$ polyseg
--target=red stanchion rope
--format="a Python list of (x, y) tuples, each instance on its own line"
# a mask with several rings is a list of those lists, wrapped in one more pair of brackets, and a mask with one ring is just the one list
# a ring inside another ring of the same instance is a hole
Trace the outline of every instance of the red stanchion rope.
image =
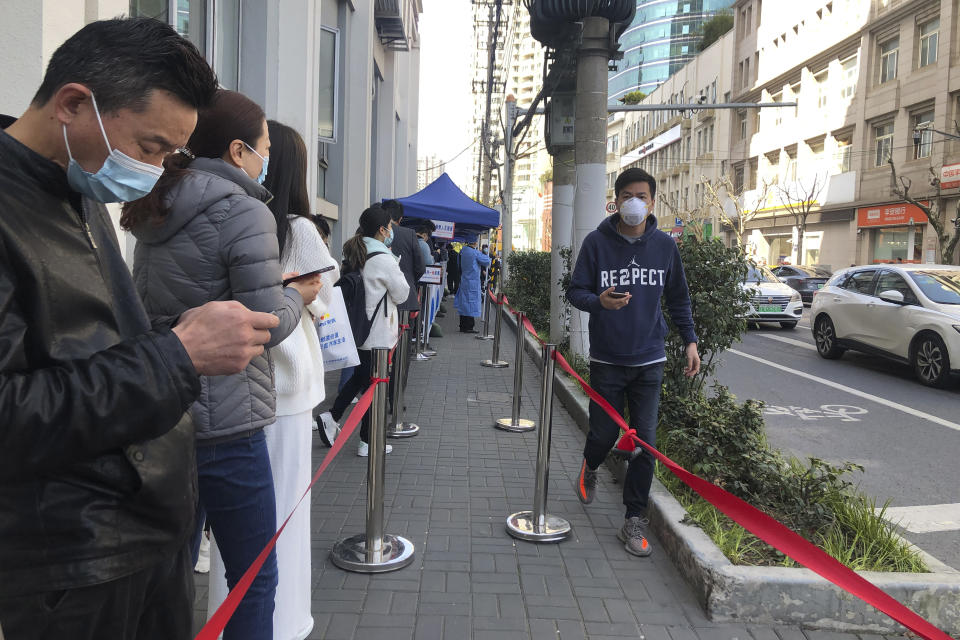
[(564, 371), (573, 377), (593, 401), (597, 403), (620, 427), (625, 433), (616, 447), (631, 452), (638, 443), (671, 471), (678, 478), (726, 515), (762, 540), (846, 591), (856, 596), (919, 635), (930, 640), (951, 640), (948, 635), (834, 558), (776, 520), (736, 496), (688, 471), (638, 437), (635, 430), (629, 427), (619, 413), (597, 392), (580, 377), (559, 352), (554, 352), (554, 359)]
[(211, 618), (196, 636), (194, 640), (216, 640), (234, 613), (288, 523), (311, 489), (342, 449), (371, 405), (376, 384), (389, 382), (389, 378), (371, 378), (371, 384), (358, 401), (331, 448), (327, 453), (301, 498), (265, 547), (246, 571)]

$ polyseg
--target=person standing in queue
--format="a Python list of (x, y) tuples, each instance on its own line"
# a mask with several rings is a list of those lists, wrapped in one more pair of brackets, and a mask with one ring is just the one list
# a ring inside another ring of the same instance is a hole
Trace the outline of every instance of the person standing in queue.
[[(646, 443), (655, 446), (660, 392), (664, 369), (667, 326), (661, 311), (661, 299), (665, 299), (668, 310), (685, 343), (686, 376), (697, 375), (700, 365), (688, 287), (676, 241), (658, 229), (653, 210), (656, 193), (656, 180), (642, 169), (632, 168), (622, 172), (615, 182), (617, 212), (605, 219), (583, 240), (566, 297), (576, 308), (589, 313), (590, 363), (590, 385), (622, 415), (626, 404), (631, 426)], [(654, 458), (645, 450), (629, 463), (623, 490), (623, 501), (626, 508), (625, 521), (617, 533), (627, 552), (637, 556), (649, 556), (652, 550), (646, 536), (648, 498), (654, 472)], [(579, 499), (586, 505), (593, 501), (597, 484), (597, 469), (619, 438), (619, 426), (592, 400), (589, 409), (590, 426), (576, 488)]]
[[(166, 161), (166, 172), (148, 197), (126, 205), (120, 223), (137, 237), (133, 272), (137, 288), (151, 317), (179, 314), (187, 306), (217, 299), (234, 299), (255, 310), (274, 313), (280, 321), (267, 346), (273, 348), (299, 328), (304, 307), (313, 302), (323, 284), (319, 275), (282, 284), (291, 275), (281, 273), (276, 221), (265, 203), (273, 197), (263, 184), (268, 168), (270, 139), (264, 111), (242, 93), (220, 89), (209, 106), (200, 111), (197, 126), (188, 143), (189, 150), (175, 154)], [(196, 450), (199, 498), (197, 518), (200, 523), (205, 514), (223, 560), (228, 587), (232, 589), (276, 531), (276, 509), (273, 477), (264, 428), (276, 421), (276, 395), (273, 358), (270, 349), (235, 376), (202, 377), (203, 393), (190, 410), (196, 424)], [(277, 566), (273, 549), (224, 631), (224, 640), (259, 640), (272, 638)], [(201, 530), (196, 528), (193, 559), (199, 551)]]
[(194, 588), (190, 545), (196, 498), (194, 424), (187, 410), (201, 395), (201, 377), (237, 374), (261, 353), (279, 322), (275, 315), (250, 311), (237, 301), (202, 302), (150, 321), (134, 285), (104, 203), (137, 200), (151, 191), (163, 171), (164, 158), (187, 143), (198, 117), (217, 92), (216, 76), (195, 47), (168, 25), (150, 18), (100, 20), (86, 25), (53, 52), (38, 92), (19, 120), (0, 115), (0, 405), (0, 636), (13, 640), (163, 640), (192, 637)]
[(482, 314), (482, 298), (485, 294), (481, 278), (482, 268), (490, 267), (491, 261), (489, 257), (477, 250), (477, 235), (469, 238), (459, 253), (460, 275), (460, 280), (455, 300), (455, 307), (460, 315), (459, 322), (459, 329), (461, 333), (478, 333), (474, 327), (476, 318)]

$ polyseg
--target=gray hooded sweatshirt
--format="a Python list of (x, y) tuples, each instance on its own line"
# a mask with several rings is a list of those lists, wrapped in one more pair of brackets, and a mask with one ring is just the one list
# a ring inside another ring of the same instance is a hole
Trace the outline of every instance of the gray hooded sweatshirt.
[[(161, 223), (145, 222), (131, 229), (138, 242), (135, 251), (133, 274), (136, 286), (151, 318), (174, 316), (213, 300), (236, 300), (251, 310), (276, 314), (281, 322), (271, 333), (269, 348), (282, 342), (298, 325), (304, 301), (295, 289), (282, 287), (275, 219), (265, 204), (272, 195), (241, 170), (220, 159), (197, 158), (164, 200), (168, 213)], [(275, 395), (272, 363), (269, 349), (252, 360), (244, 372), (229, 376), (201, 377), (201, 394), (191, 409), (199, 445), (241, 437), (275, 421)]]

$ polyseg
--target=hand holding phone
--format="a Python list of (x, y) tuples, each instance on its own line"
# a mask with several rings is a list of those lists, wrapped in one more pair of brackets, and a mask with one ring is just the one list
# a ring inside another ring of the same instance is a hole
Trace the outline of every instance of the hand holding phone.
[(626, 298), (629, 295), (625, 292), (621, 292), (613, 291), (609, 293), (609, 296), (613, 298), (618, 299)]
[(283, 286), (287, 286), (291, 283), (306, 280), (323, 273), (328, 272), (334, 269), (334, 265), (330, 265), (321, 269), (320, 269), (297, 275), (292, 277), (286, 278), (282, 281)]
[(628, 304), (632, 294), (624, 292), (619, 292), (615, 291), (615, 287), (609, 287), (600, 294), (599, 298), (602, 308), (609, 310), (617, 310), (622, 308)]

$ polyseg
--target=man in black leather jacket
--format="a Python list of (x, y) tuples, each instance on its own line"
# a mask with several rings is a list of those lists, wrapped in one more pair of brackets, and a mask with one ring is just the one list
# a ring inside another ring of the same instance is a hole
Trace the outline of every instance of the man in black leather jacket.
[(123, 259), (104, 203), (126, 199), (150, 189), (165, 156), (184, 144), (195, 126), (197, 110), (209, 102), (216, 88), (215, 76), (194, 47), (167, 25), (147, 19), (116, 19), (88, 24), (55, 51), (34, 101), (19, 119), (0, 118), (0, 370), (0, 636), (7, 639), (177, 639), (191, 637), (193, 576), (186, 544), (192, 526), (195, 498), (194, 432), (186, 411), (199, 393), (199, 374), (216, 375), (238, 372), (262, 349), (277, 318), (248, 311), (237, 302), (215, 302), (151, 327)]

